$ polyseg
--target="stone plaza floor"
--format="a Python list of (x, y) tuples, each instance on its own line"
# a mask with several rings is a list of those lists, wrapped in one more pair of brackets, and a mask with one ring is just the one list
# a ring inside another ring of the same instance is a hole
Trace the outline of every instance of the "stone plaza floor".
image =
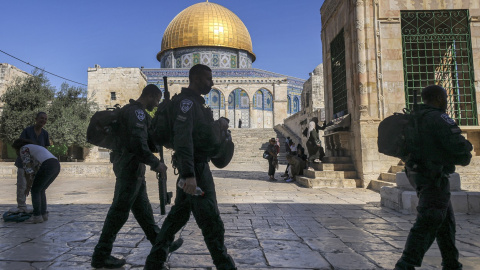
[[(379, 206), (380, 197), (378, 193), (364, 189), (309, 189), (281, 181), (280, 174), (286, 168), (282, 165), (277, 173), (278, 182), (269, 182), (266, 171), (268, 165), (264, 164), (243, 165), (232, 164), (221, 170), (213, 169), (219, 206), (226, 230), (225, 237), (226, 246), (240, 269), (392, 269), (402, 250), (415, 216), (402, 214)], [(58, 178), (47, 191), (47, 195), (50, 217), (48, 221), (40, 224), (13, 223), (0, 221), (0, 269), (10, 270), (45, 269), (90, 269), (91, 254), (96, 243), (113, 196), (114, 178), (69, 178), (64, 176)], [(182, 247), (170, 255), (168, 263), (172, 269), (215, 269), (201, 234), (193, 217), (179, 234), (185, 241)], [(113, 255), (125, 258), (127, 263), (122, 269), (142, 269), (151, 246), (131, 214), (116, 240)], [(480, 215), (457, 214), (457, 243), (465, 269), (480, 269)], [(1, 214), (15, 205), (15, 179), (1, 179), (0, 208)], [(160, 215), (156, 180), (153, 172), (147, 172), (148, 193), (160, 226), (165, 216)], [(441, 269), (440, 251), (435, 242), (428, 252), (420, 269)], [(169, 173), (169, 190), (174, 190), (174, 177), (170, 168)]]

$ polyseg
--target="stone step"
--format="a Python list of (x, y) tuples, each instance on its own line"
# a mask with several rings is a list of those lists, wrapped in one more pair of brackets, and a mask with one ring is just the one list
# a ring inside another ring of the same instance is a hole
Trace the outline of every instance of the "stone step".
[(354, 164), (350, 163), (325, 163), (321, 162), (323, 163), (314, 163), (310, 166), (314, 169), (318, 171), (355, 171), (355, 167)]
[(315, 178), (319, 178), (338, 179), (352, 179), (357, 177), (357, 172), (355, 171), (313, 171), (305, 169), (303, 173), (304, 177)]
[(396, 183), (396, 173), (381, 173), (381, 179), (379, 179), (385, 182)]
[[(17, 168), (13, 165), (7, 165), (4, 163), (2, 163), (0, 167), (0, 178), (16, 178), (17, 172)], [(8, 162), (11, 164), (14, 164), (12, 163)]]
[(390, 170), (389, 171), (390, 173), (394, 173), (401, 172), (404, 170), (404, 166), (396, 165), (395, 166), (391, 166)]
[(468, 183), (462, 182), (461, 184), (462, 190), (476, 191), (480, 191), (480, 183), (472, 183), (466, 182)]
[(386, 186), (396, 186), (396, 184), (394, 183), (381, 180), (372, 180), (370, 183), (368, 188), (376, 192), (380, 192), (381, 187)]
[(303, 176), (297, 176), (296, 179), (297, 183), (302, 186), (308, 188), (328, 188), (326, 187), (335, 188), (353, 188), (360, 187), (361, 183), (360, 179), (342, 179), (320, 178), (310, 178)]
[(352, 163), (351, 157), (324, 157), (322, 160), (322, 162), (327, 163)]

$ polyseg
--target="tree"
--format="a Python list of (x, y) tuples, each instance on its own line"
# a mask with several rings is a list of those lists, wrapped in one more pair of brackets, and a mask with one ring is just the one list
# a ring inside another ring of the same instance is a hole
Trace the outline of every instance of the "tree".
[[(50, 85), (48, 79), (44, 74), (38, 70), (34, 70), (32, 75), (30, 76), (15, 79), (14, 83), (8, 86), (4, 95), (2, 95), (0, 99), (4, 104), (4, 109), (0, 118), (0, 138), (7, 143), (13, 143), (14, 140), (18, 139), (23, 129), (35, 123), (36, 114), (41, 111), (45, 112), (47, 111), (48, 103), (54, 98), (55, 88)], [(49, 130), (48, 124), (45, 130)]]
[(70, 147), (74, 145), (85, 147), (90, 145), (86, 141), (86, 132), (91, 117), (98, 106), (92, 101), (88, 99), (87, 92), (85, 88), (71, 86), (66, 83), (63, 83), (59, 92), (57, 92), (54, 100), (48, 109), (49, 127), (49, 132), (54, 144), (63, 145)]

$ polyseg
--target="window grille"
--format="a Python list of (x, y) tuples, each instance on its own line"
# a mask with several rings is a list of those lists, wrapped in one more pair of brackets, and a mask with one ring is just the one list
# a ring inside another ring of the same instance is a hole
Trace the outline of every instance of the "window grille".
[[(447, 90), (448, 98), (447, 113), (460, 125), (478, 125), (474, 81), (474, 73), (472, 57), (471, 41), (468, 10), (436, 10), (432, 11), (401, 11), (402, 42), (406, 104), (409, 109), (413, 104), (413, 90), (417, 90), (418, 94), (426, 86), (434, 84), (441, 85)], [(419, 94), (418, 103), (422, 99)]]
[(344, 115), (348, 113), (347, 100), (346, 77), (345, 52), (344, 32), (343, 28), (338, 35), (334, 38), (330, 44), (331, 57), (332, 79), (332, 88), (333, 106), (333, 110), (334, 118)]
[(111, 92), (111, 100), (116, 100), (116, 92)]

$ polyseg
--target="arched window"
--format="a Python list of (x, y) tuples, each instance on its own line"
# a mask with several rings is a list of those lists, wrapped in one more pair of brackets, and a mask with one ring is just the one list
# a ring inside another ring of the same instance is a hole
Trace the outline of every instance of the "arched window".
[(257, 110), (263, 110), (264, 108), (264, 95), (262, 90), (257, 90), (253, 98), (254, 109)]
[(242, 121), (242, 128), (246, 128), (250, 127), (250, 116), (249, 112), (250, 104), (250, 100), (248, 95), (245, 90), (239, 89), (235, 89), (229, 94), (228, 101), (228, 108), (230, 123), (230, 127), (237, 127), (239, 119), (243, 120)]
[(295, 96), (293, 100), (293, 113), (297, 113), (300, 109), (300, 104), (298, 96)]

